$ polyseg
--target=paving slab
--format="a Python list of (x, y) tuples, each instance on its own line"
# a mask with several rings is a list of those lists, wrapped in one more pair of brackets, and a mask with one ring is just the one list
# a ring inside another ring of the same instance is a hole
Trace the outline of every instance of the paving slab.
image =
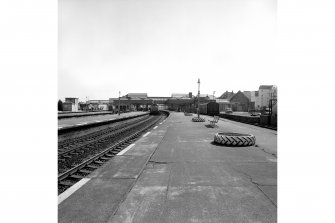
[(163, 164), (152, 164), (151, 162), (143, 172), (140, 177), (135, 186), (128, 195), (125, 201), (123, 202), (115, 215), (111, 217), (108, 222), (142, 222), (153, 223), (160, 222), (163, 213), (165, 200), (166, 200), (169, 177), (169, 172), (167, 166)]
[(256, 188), (251, 186), (249, 187), (231, 187), (227, 186), (223, 187), (217, 186), (187, 186), (183, 187), (169, 187), (167, 199), (166, 209), (161, 222), (181, 223), (188, 222), (213, 222), (217, 223), (226, 222), (276, 222), (276, 209), (268, 199)]
[(146, 155), (148, 156), (133, 157), (135, 156), (115, 156), (112, 161), (107, 163), (101, 168), (90, 175), (91, 178), (131, 178), (136, 179), (139, 175), (143, 169), (150, 157), (150, 155)]
[(213, 162), (179, 162), (175, 163), (170, 163), (169, 166), (171, 173), (169, 185), (173, 187), (190, 186), (233, 186), (250, 185), (250, 180), (246, 176), (236, 171), (232, 168), (230, 164), (225, 163)]
[(277, 206), (277, 186), (259, 186), (259, 187), (267, 197), (269, 197), (273, 203)]
[(81, 188), (60, 204), (58, 206), (58, 223), (81, 222), (85, 223), (98, 222), (106, 222), (113, 214), (116, 210), (119, 204), (124, 198), (129, 191), (131, 187), (134, 183), (136, 179), (108, 179), (96, 178), (92, 179)]

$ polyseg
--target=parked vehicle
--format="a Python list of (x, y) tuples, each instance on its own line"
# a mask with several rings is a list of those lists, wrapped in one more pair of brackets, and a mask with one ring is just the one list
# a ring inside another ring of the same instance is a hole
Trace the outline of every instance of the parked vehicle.
[(230, 114), (234, 112), (230, 109), (226, 109), (225, 113)]
[(254, 112), (249, 114), (252, 116), (260, 116), (262, 114), (258, 112)]
[(214, 115), (219, 115), (219, 104), (215, 102), (211, 102), (207, 103), (201, 104), (199, 106), (199, 113), (201, 114), (213, 116)]

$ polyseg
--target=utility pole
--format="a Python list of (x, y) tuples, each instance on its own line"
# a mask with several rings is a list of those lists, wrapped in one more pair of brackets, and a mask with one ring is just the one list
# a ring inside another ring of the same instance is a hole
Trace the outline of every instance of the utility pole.
[(197, 81), (198, 85), (198, 106), (197, 111), (198, 119), (200, 117), (199, 112), (199, 107), (200, 93), (200, 78), (198, 78), (198, 83)]
[(118, 111), (118, 115), (120, 115), (120, 94), (121, 92), (119, 90), (119, 100)]

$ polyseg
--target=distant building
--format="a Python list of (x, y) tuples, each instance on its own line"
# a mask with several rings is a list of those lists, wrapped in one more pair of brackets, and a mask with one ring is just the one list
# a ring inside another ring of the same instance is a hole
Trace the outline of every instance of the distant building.
[(217, 99), (226, 99), (230, 100), (230, 99), (234, 94), (233, 90), (232, 92), (225, 91), (227, 92), (225, 92)]
[(189, 94), (185, 93), (172, 93), (171, 96), (171, 98), (189, 98)]
[(251, 96), (250, 100), (253, 104), (254, 102), (254, 109), (256, 110), (260, 110), (261, 108), (259, 97), (259, 91), (251, 91)]
[(78, 110), (85, 111), (89, 110), (88, 109), (88, 104), (85, 102), (79, 102), (78, 105)]
[(219, 105), (219, 112), (224, 112), (229, 109), (232, 109), (232, 106), (229, 100), (227, 99), (217, 99), (215, 100)]
[(119, 103), (120, 105), (120, 111), (126, 112), (127, 111), (140, 111), (145, 110), (146, 112), (153, 103), (152, 99), (148, 97), (147, 93), (129, 93), (119, 98), (109, 98), (109, 102), (110, 106), (109, 105), (109, 110), (113, 110), (117, 112), (119, 108)]
[(76, 112), (78, 111), (78, 107), (79, 99), (77, 98), (65, 98), (65, 102), (63, 102), (63, 111), (71, 111)]
[(192, 92), (188, 92), (190, 93), (172, 93), (170, 98), (167, 99), (165, 104), (167, 109), (173, 111), (192, 112), (194, 112), (195, 108), (194, 107), (195, 102), (195, 98), (192, 94)]
[(97, 111), (107, 111), (109, 107), (109, 100), (89, 100), (88, 102), (87, 100), (88, 107), (90, 110)]
[(243, 91), (243, 94), (247, 97), (248, 97), (249, 100), (251, 100), (251, 91)]
[(269, 106), (269, 102), (272, 96), (277, 94), (277, 87), (274, 85), (260, 85), (259, 90), (259, 102), (260, 108), (266, 107), (267, 109)]
[(239, 91), (231, 97), (230, 100), (229, 100), (232, 105), (232, 109), (233, 111), (246, 112), (249, 110), (250, 101), (248, 97), (240, 91)]

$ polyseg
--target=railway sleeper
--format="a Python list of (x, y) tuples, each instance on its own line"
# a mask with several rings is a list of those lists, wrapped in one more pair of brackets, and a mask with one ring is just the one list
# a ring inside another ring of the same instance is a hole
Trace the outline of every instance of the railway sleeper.
[(120, 152), (118, 151), (112, 150), (114, 151), (109, 152), (109, 154), (113, 154), (113, 156), (114, 156)]
[(115, 155), (110, 153), (106, 153), (105, 156), (111, 158), (115, 156)]
[(66, 181), (60, 181), (58, 184), (66, 186), (70, 186), (74, 185), (74, 183)]
[[(94, 163), (99, 164), (104, 164), (104, 162), (97, 160), (95, 160)], [(88, 164), (88, 166), (89, 166), (89, 165)]]
[(100, 157), (99, 159), (106, 160), (110, 160), (110, 157), (108, 157), (102, 156), (104, 157)]
[(80, 175), (74, 175), (76, 174), (68, 176), (71, 178), (80, 179), (84, 178), (84, 177)]
[(100, 165), (96, 166), (96, 165), (95, 165), (90, 164), (86, 166), (93, 169), (96, 169), (100, 167)]
[(93, 171), (82, 169), (80, 170), (79, 171), (79, 172), (86, 173), (91, 173)]

